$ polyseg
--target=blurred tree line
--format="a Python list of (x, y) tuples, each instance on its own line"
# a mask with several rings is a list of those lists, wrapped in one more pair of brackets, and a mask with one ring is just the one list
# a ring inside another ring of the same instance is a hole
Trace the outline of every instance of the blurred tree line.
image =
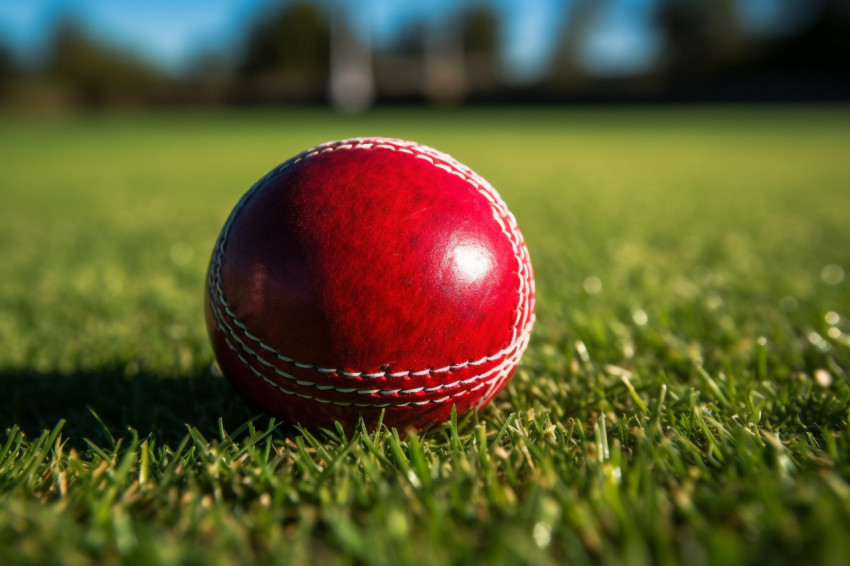
[(782, 2), (792, 28), (766, 36), (746, 29), (736, 14), (735, 0), (659, 0), (652, 23), (664, 46), (655, 66), (630, 75), (604, 78), (591, 74), (582, 64), (579, 56), (584, 40), (607, 3), (594, 0), (575, 0), (570, 7), (546, 72), (536, 81), (516, 83), (504, 72), (499, 15), (483, 5), (470, 7), (438, 23), (416, 22), (401, 30), (390, 44), (376, 45), (353, 30), (345, 13), (314, 2), (288, 3), (261, 15), (246, 31), (242, 46), (228, 46), (202, 54), (181, 73), (171, 73), (92, 39), (78, 23), (68, 19), (56, 27), (45, 55), (38, 63), (23, 64), (0, 39), (0, 102), (8, 105), (97, 107), (123, 105), (332, 103), (342, 108), (361, 109), (373, 103), (400, 102), (460, 103), (501, 102), (736, 100), (850, 100), (850, 0), (812, 0), (806, 3)]

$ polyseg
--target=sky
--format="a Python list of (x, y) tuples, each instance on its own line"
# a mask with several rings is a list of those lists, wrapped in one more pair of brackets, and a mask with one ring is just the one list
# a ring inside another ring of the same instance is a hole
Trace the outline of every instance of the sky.
[[(58, 20), (70, 16), (81, 22), (92, 35), (105, 42), (135, 53), (170, 70), (180, 71), (201, 53), (212, 48), (237, 49), (248, 23), (257, 19), (263, 10), (282, 2), (274, 0), (0, 0), (0, 42), (10, 46), (23, 57), (35, 57), (44, 46)], [(403, 27), (416, 19), (437, 22), (469, 5), (487, 5), (501, 16), (504, 57), (508, 73), (516, 80), (533, 80), (546, 68), (563, 27), (570, 0), (325, 0), (321, 4), (341, 4), (347, 8), (355, 26), (362, 33), (369, 33), (376, 43), (388, 42)], [(663, 45), (652, 24), (652, 11), (658, 0), (607, 0), (578, 57), (588, 70), (599, 75), (622, 75), (646, 69), (654, 63)], [(790, 0), (738, 0), (739, 13), (747, 26), (757, 31), (769, 31), (781, 25), (781, 7)]]

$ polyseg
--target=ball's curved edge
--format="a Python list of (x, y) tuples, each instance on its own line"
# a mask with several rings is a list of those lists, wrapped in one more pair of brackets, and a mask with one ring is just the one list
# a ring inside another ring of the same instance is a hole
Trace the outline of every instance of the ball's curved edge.
[[(483, 408), (502, 390), (512, 376), (527, 346), (535, 321), (535, 295), (533, 271), (528, 251), (515, 219), (495, 189), (473, 171), (449, 155), (419, 143), (389, 138), (352, 138), (322, 144), (304, 151), (280, 164), (255, 183), (242, 197), (229, 216), (216, 241), (206, 280), (205, 313), (209, 335), (222, 371), (240, 392), (264, 411), (311, 428), (319, 428), (335, 421), (351, 427), (361, 417), (368, 422), (376, 422), (382, 413), (387, 426), (429, 426), (447, 419), (454, 405), (462, 413), (472, 408)], [(230, 228), (244, 206), (265, 184), (290, 167), (319, 154), (348, 149), (390, 149), (428, 160), (436, 167), (456, 175), (477, 187), (492, 206), (495, 221), (499, 223), (514, 247), (519, 285), (512, 339), (506, 348), (480, 359), (449, 362), (441, 366), (392, 372), (351, 371), (324, 367), (278, 352), (243, 325), (228, 307), (221, 281), (220, 270)], [(281, 393), (298, 400), (298, 418), (291, 418), (273, 398)], [(440, 379), (450, 374), (451, 380)]]

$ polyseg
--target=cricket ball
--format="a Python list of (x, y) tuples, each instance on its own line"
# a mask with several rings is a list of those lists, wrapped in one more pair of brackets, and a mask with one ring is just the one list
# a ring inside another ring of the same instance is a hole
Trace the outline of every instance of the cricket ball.
[(206, 285), (206, 321), (215, 356), (222, 371), (240, 393), (259, 408), (286, 421), (312, 428), (331, 428), (336, 420), (349, 430), (361, 418), (373, 429), (382, 417), (386, 426), (424, 428), (447, 420), (454, 405), (459, 415), (489, 403), (510, 379), (527, 345), (534, 321), (534, 281), (528, 251), (513, 215), (489, 183), (448, 155), (414, 142), (380, 138), (360, 138), (326, 143), (303, 152), (271, 170), (240, 198), (221, 231), (212, 254)]

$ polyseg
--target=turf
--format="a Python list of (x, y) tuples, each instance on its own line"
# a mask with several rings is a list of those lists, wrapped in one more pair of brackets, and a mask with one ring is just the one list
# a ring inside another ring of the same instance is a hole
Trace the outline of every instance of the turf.
[[(744, 107), (427, 110), (385, 110), (351, 118), (318, 110), (124, 113), (93, 116), (0, 116), (0, 562), (7, 564), (313, 563), (358, 564), (532, 563), (537, 564), (842, 564), (850, 554), (850, 286), (850, 189), (850, 110), (846, 107)], [(538, 323), (517, 375), (489, 408), (426, 432), (304, 431), (255, 414), (214, 371), (202, 319), (202, 284), (208, 256), (221, 224), (242, 192), (265, 171), (300, 150), (327, 140), (361, 134), (412, 138), (449, 152), (492, 181), (515, 213), (530, 248), (538, 285)]]

